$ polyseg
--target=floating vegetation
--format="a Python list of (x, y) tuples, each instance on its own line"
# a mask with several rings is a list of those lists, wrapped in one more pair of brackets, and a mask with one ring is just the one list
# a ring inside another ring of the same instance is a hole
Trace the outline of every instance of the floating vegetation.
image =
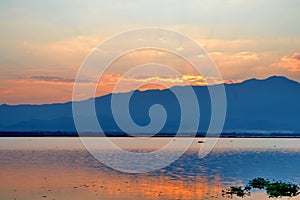
[(259, 178), (261, 177), (250, 180), (248, 185), (250, 186), (248, 187), (260, 189), (265, 189), (267, 185), (271, 184), (270, 183), (270, 181), (263, 178)]
[(230, 189), (224, 190), (222, 190), (222, 196), (226, 196), (233, 197), (231, 196), (236, 195), (239, 197), (245, 197), (246, 195), (250, 195), (250, 190), (253, 189), (258, 189), (260, 190), (265, 189), (270, 198), (277, 197), (292, 197), (296, 196), (300, 194), (299, 189), (300, 191), (300, 187), (297, 184), (289, 183), (278, 181), (274, 181), (272, 182), (266, 179), (262, 178), (258, 177), (260, 178), (256, 178), (249, 181), (248, 185), (246, 185), (245, 188), (240, 187), (242, 186), (236, 187), (230, 187)]
[(267, 185), (266, 188), (267, 194), (271, 197), (279, 197), (286, 196), (290, 197), (297, 196), (299, 193), (299, 186), (295, 184), (280, 182), (275, 182)]
[(247, 188), (243, 189), (242, 188), (241, 186), (237, 187), (231, 186), (233, 187), (229, 187), (231, 188), (226, 190), (227, 191), (223, 190), (222, 191), (222, 196), (228, 196), (232, 197), (233, 195), (237, 195), (239, 197), (245, 197), (247, 194), (249, 197), (250, 193), (249, 190), (245, 189)]

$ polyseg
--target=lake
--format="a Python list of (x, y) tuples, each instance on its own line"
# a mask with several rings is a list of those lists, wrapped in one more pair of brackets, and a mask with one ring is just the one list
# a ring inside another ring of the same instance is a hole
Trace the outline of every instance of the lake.
[[(291, 182), (300, 184), (300, 139), (294, 138), (220, 138), (214, 149), (206, 157), (199, 159), (198, 150), (202, 144), (197, 142), (202, 138), (196, 138), (187, 152), (172, 164), (162, 169), (153, 172), (138, 174), (125, 173), (112, 169), (97, 161), (85, 148), (81, 143), (79, 138), (65, 138), (53, 137), (51, 138), (0, 138), (0, 200), (11, 199), (33, 200), (37, 199), (66, 200), (95, 200), (103, 199), (108, 200), (125, 199), (231, 199), (222, 195), (222, 190), (232, 186), (246, 185), (249, 180), (258, 177)], [(133, 143), (130, 138), (113, 138), (112, 140), (119, 146), (130, 151), (141, 152), (148, 152), (160, 147), (169, 139), (165, 138), (153, 138), (149, 141), (143, 137), (140, 143)], [(253, 191), (250, 196), (243, 199), (269, 199), (264, 191)], [(100, 150), (109, 151), (104, 145)], [(232, 199), (242, 199), (234, 195)], [(291, 199), (300, 199), (299, 195)], [(172, 150), (168, 153), (172, 155)], [(185, 138), (176, 138), (180, 140)]]

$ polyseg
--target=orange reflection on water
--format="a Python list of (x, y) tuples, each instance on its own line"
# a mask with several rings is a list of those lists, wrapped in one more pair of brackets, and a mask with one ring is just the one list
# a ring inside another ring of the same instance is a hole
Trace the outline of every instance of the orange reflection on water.
[[(245, 139), (237, 138), (221, 138), (214, 150), (213, 159), (202, 165), (190, 156), (195, 155), (200, 147), (197, 138), (184, 159), (163, 170), (145, 174), (131, 174), (121, 173), (106, 167), (95, 160), (84, 148), (78, 138), (1, 138), (0, 143), (0, 199), (11, 199), (34, 200), (38, 199), (65, 200), (95, 200), (103, 199), (107, 200), (126, 199), (209, 199), (229, 199), (220, 195), (225, 183), (224, 167), (212, 175), (208, 172), (213, 169), (214, 165), (223, 164), (228, 167), (238, 165), (231, 170), (243, 168), (249, 161), (247, 152), (276, 152), (274, 149), (282, 149), (278, 152), (300, 152), (299, 145), (299, 140), (278, 138), (270, 139), (249, 138)], [(157, 138), (150, 142), (142, 139), (137, 144), (135, 140), (120, 138), (114, 138), (118, 144), (125, 149), (143, 152), (158, 148), (173, 138), (166, 139)], [(245, 200), (255, 199), (264, 200), (269, 199), (264, 191), (251, 193), (251, 197), (244, 197)], [(258, 163), (257, 167), (261, 170), (266, 157), (259, 159), (254, 158)], [(290, 164), (290, 157), (282, 156), (282, 166)], [(241, 179), (233, 176), (232, 179), (236, 178), (236, 183), (230, 182), (230, 185), (242, 185)], [(235, 163), (244, 157), (245, 162)], [(231, 165), (226, 162), (229, 154)], [(300, 195), (292, 199), (300, 200)], [(236, 154), (239, 159), (233, 159)], [(261, 155), (275, 155), (269, 153)], [(233, 199), (240, 199), (234, 195)]]
[(70, 165), (63, 163), (33, 163), (29, 160), (24, 163), (7, 163), (0, 166), (0, 199), (23, 199), (27, 200), (42, 199), (72, 199), (76, 200), (83, 199), (171, 199), (200, 199), (206, 196), (220, 196), (222, 188), (220, 182), (217, 180), (210, 184), (206, 179), (198, 177), (190, 177), (185, 180), (176, 177), (176, 175), (171, 176), (164, 174), (159, 175), (147, 174), (127, 174), (108, 169), (104, 167), (98, 169), (76, 164)]

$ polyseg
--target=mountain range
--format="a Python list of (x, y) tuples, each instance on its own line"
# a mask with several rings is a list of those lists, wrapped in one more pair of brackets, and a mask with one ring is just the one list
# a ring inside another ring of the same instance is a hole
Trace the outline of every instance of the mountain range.
[[(300, 133), (300, 83), (281, 76), (273, 76), (262, 80), (254, 79), (250, 79), (243, 82), (230, 84), (224, 84), (227, 101), (227, 107), (226, 118), (223, 130), (224, 133), (258, 133), (262, 134), (277, 133), (284, 133), (295, 134)], [(15, 132), (53, 132), (76, 133), (72, 112), (72, 102), (61, 103), (38, 105), (0, 105), (0, 135)], [(130, 114), (135, 123), (141, 126), (145, 126), (151, 121), (149, 115), (149, 108), (154, 104), (161, 104), (165, 109), (167, 114), (167, 118), (163, 127), (159, 133), (171, 134), (176, 132), (179, 126), (181, 115), (179, 103), (175, 96), (169, 88), (162, 90), (153, 90), (141, 91), (137, 90), (126, 93), (113, 94), (116, 95), (132, 95), (129, 104), (129, 108)], [(105, 133), (115, 133), (126, 134), (119, 127), (112, 116), (111, 103), (112, 94), (107, 95), (95, 98), (95, 106), (99, 123)], [(200, 133), (205, 133), (210, 122), (211, 112), (210, 98), (208, 88), (214, 86), (192, 86), (197, 97), (201, 115), (198, 131)], [(187, 87), (183, 86), (177, 86), (172, 88), (184, 93)], [(186, 125), (186, 132), (189, 133), (189, 127)], [(80, 102), (75, 103), (83, 103), (91, 100), (91, 99)], [(149, 134), (145, 132), (140, 134)]]

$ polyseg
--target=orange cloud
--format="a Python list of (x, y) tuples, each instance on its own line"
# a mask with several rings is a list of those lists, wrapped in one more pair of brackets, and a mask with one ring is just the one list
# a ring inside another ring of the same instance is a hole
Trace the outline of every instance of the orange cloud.
[[(28, 42), (24, 42), (19, 46), (24, 53), (23, 57), (19, 59), (21, 64), (17, 66), (5, 64), (2, 71), (6, 80), (0, 79), (0, 103), (9, 103), (13, 104), (22, 103), (39, 103), (62, 102), (71, 100), (73, 83), (76, 72), (83, 60), (91, 50), (97, 51), (95, 47), (100, 41), (99, 39), (87, 36), (78, 36), (63, 40), (44, 44)], [(291, 56), (286, 56), (283, 52), (273, 51), (279, 48), (286, 49), (292, 44), (287, 39), (269, 40), (246, 40), (196, 39), (207, 50), (222, 74), (224, 83), (233, 83), (253, 77), (260, 78), (264, 78), (273, 75), (283, 75), (299, 81), (300, 66), (299, 61), (300, 53), (296, 52)], [(180, 76), (169, 75), (168, 72), (160, 71), (153, 73), (142, 71), (139, 75), (123, 77), (121, 90), (115, 92), (125, 92), (130, 91), (133, 87), (134, 83), (144, 83), (139, 88), (140, 90), (153, 89), (161, 89), (178, 85), (185, 85), (186, 81), (193, 85), (208, 85), (220, 83), (222, 82), (211, 77), (201, 77), (191, 65), (180, 58), (167, 52), (151, 50), (144, 50), (142, 51), (134, 51), (118, 59), (107, 69), (98, 86), (96, 96), (111, 93), (123, 74), (133, 67), (148, 63), (158, 62), (179, 71)], [(78, 80), (87, 87), (91, 84), (88, 80)], [(296, 38), (292, 45), (298, 48), (300, 41)], [(184, 49), (184, 43), (179, 47)], [(81, 99), (86, 99), (83, 93)], [(27, 77), (21, 79), (16, 77)], [(112, 52), (104, 52), (108, 54)]]
[(138, 90), (143, 91), (151, 89), (163, 90), (167, 88), (166, 87), (162, 85), (155, 83), (149, 83), (147, 84), (146, 84), (138, 88)]
[[(36, 78), (32, 78), (28, 78), (18, 79), (4, 80), (0, 81), (0, 103), (19, 104), (38, 104), (49, 103), (66, 102), (72, 100), (73, 81), (68, 79), (64, 80), (50, 80), (51, 78), (46, 79)], [(86, 82), (82, 82), (80, 83), (87, 86), (92, 83)]]
[(24, 60), (24, 64), (36, 65), (36, 67), (43, 71), (43, 68), (39, 66), (54, 68), (52, 67), (55, 66), (66, 69), (70, 72), (70, 70), (75, 71), (80, 66), (84, 59), (88, 54), (100, 41), (98, 39), (86, 36), (76, 36), (78, 37), (73, 37), (65, 40), (57, 41), (49, 43), (36, 43), (25, 41), (18, 46), (24, 52), (21, 58), (18, 59)]
[(278, 59), (278, 55), (272, 52), (256, 52), (242, 51), (240, 52), (228, 53), (220, 52), (211, 52), (210, 55), (216, 64), (220, 71), (224, 80), (232, 80), (235, 82), (239, 82), (239, 81), (255, 77), (258, 78), (264, 78), (276, 74), (276, 72), (270, 71), (270, 66), (274, 61), (274, 60)]
[(300, 72), (300, 52), (296, 52), (291, 56), (286, 56), (282, 57), (280, 61), (276, 63), (272, 64), (272, 66), (277, 67), (283, 68), (288, 70), (290, 72)]
[(257, 60), (258, 58), (258, 54), (254, 52), (250, 52), (244, 51), (246, 52), (240, 52), (236, 54), (235, 55), (236, 58), (246, 60)]
[[(204, 77), (200, 75), (187, 74), (181, 75), (168, 75), (170, 76), (165, 75), (161, 76), (139, 75), (128, 76), (124, 77), (120, 74), (105, 74), (102, 78), (98, 86), (97, 95), (102, 95), (114, 92), (127, 92), (133, 90), (135, 85), (139, 85), (140, 82), (143, 85), (137, 88), (140, 90), (157, 89), (163, 89), (168, 88), (174, 86), (183, 86), (187, 85), (200, 86), (211, 85), (225, 83), (235, 83), (243, 80), (231, 80), (223, 79), (225, 80), (220, 80), (214, 77)], [(114, 90), (115, 84), (122, 84), (121, 90)], [(118, 83), (119, 79), (122, 81)]]
[[(52, 76), (34, 76), (28, 77), (17, 79), (4, 80), (0, 81), (0, 103), (19, 104), (33, 104), (54, 103), (71, 101), (72, 97), (73, 87), (75, 79)], [(93, 87), (97, 84), (97, 88), (95, 96), (100, 96), (115, 92), (127, 92), (136, 89), (142, 90), (157, 89), (163, 89), (175, 86), (182, 86), (187, 85), (200, 86), (217, 84), (222, 83), (232, 83), (236, 81), (227, 80), (221, 81), (213, 77), (204, 77), (200, 75), (187, 74), (180, 76), (158, 76), (142, 75), (122, 77), (122, 74), (105, 74), (98, 84), (87, 80), (77, 80), (83, 89)], [(82, 100), (92, 97), (82, 93), (75, 100)], [(115, 89), (116, 84), (121, 84), (121, 87), (116, 90)], [(133, 87), (139, 85), (138, 89)], [(117, 82), (121, 79), (121, 82)]]

